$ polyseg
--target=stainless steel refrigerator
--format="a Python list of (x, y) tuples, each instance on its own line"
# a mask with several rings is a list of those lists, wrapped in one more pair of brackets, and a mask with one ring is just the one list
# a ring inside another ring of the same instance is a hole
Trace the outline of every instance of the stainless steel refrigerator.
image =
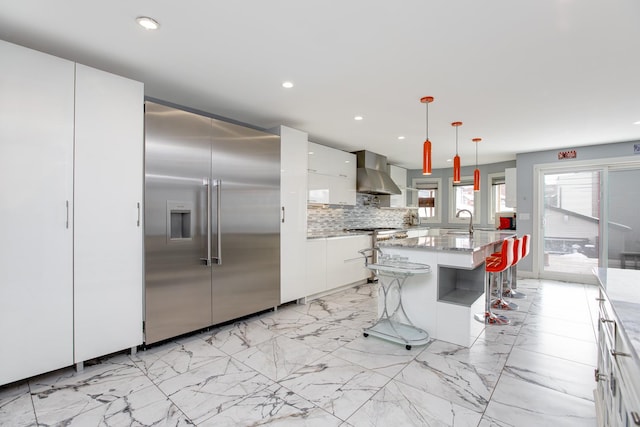
[(280, 299), (280, 141), (278, 136), (152, 102), (145, 102), (145, 343), (152, 343), (277, 306)]

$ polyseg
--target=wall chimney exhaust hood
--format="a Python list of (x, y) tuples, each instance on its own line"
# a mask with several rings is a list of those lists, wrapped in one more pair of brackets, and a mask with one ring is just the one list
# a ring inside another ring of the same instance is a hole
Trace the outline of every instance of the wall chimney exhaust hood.
[(365, 150), (353, 152), (357, 157), (357, 175), (356, 192), (377, 195), (384, 195), (401, 194), (401, 190), (393, 181), (389, 175), (387, 169), (387, 157)]

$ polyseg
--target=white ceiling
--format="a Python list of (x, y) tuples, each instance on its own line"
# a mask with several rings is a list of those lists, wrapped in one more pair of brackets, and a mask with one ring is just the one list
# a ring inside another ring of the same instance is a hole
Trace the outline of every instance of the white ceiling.
[[(102, 1), (0, 0), (0, 38), (145, 82), (146, 95), (266, 128), (283, 124), (309, 132), (311, 141), (350, 151), (364, 149), (387, 155), (391, 163), (414, 169), (420, 168), (422, 144), (425, 138), (425, 105), (418, 100), (427, 94), (436, 98), (429, 108), (429, 135), (434, 147), (434, 168), (450, 167), (446, 160), (455, 154), (455, 131), (450, 122), (465, 122), (459, 129), (459, 150), (463, 165), (475, 164), (473, 137), (484, 138), (478, 147), (480, 164), (514, 159), (517, 153), (640, 139), (640, 93), (640, 0), (395, 0), (226, 0), (120, 0)], [(134, 20), (142, 14), (158, 20), (162, 28), (155, 32), (143, 30)], [(285, 90), (280, 84), (289, 79), (296, 87)], [(355, 115), (363, 115), (364, 121), (354, 121)]]

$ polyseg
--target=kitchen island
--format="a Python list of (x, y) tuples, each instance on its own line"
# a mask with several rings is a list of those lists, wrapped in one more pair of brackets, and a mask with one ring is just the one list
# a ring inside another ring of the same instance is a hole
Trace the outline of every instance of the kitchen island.
[[(387, 255), (405, 257), (410, 262), (431, 265), (431, 274), (409, 277), (403, 287), (402, 301), (408, 318), (418, 327), (428, 332), (432, 338), (449, 342), (467, 347), (471, 346), (486, 326), (474, 319), (474, 314), (484, 312), (484, 262), (486, 257), (497, 250), (504, 239), (515, 236), (514, 231), (475, 231), (472, 235), (461, 229), (423, 229), (417, 237), (390, 240), (378, 243), (380, 250)], [(379, 313), (384, 309), (379, 302)]]

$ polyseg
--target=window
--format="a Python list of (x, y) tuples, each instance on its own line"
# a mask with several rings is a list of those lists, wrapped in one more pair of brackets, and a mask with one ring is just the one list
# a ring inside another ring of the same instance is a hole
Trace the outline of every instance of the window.
[(454, 184), (452, 178), (449, 178), (449, 190), (450, 198), (449, 221), (451, 223), (468, 223), (468, 214), (463, 213), (460, 218), (456, 218), (456, 213), (462, 209), (466, 209), (473, 213), (474, 223), (480, 223), (479, 207), (480, 201), (479, 192), (474, 192), (473, 187), (473, 177), (462, 177), (460, 183)]
[(437, 178), (419, 178), (413, 180), (413, 187), (418, 191), (414, 192), (417, 196), (417, 201), (414, 205), (418, 206), (418, 213), (421, 223), (437, 223), (441, 222), (441, 196), (440, 192), (441, 184), (441, 179)]
[(515, 209), (505, 206), (506, 196), (505, 173), (488, 174), (489, 198), (489, 223), (495, 223), (495, 216), (496, 212), (513, 212)]

